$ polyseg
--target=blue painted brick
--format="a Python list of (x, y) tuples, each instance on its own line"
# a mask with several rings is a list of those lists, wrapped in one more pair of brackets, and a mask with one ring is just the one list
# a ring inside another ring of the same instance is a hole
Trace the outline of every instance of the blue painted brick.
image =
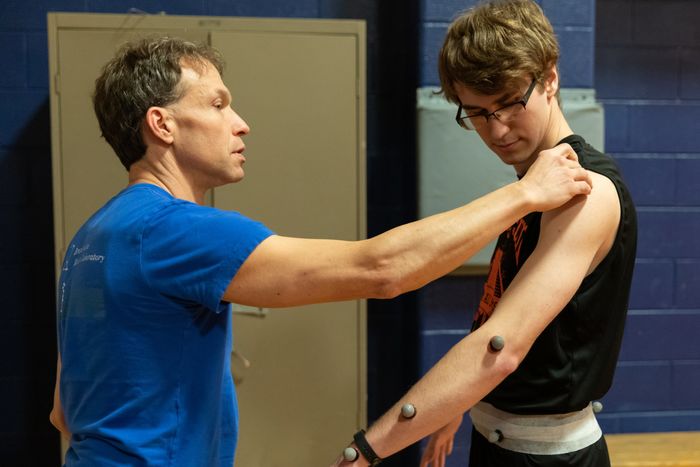
[[(405, 154), (399, 146), (395, 149), (384, 151), (380, 157), (375, 157), (368, 171), (368, 196), (372, 199), (382, 200), (375, 202), (375, 206), (393, 209), (404, 206), (405, 198), (408, 193), (412, 193), (414, 189), (412, 173), (412, 168), (407, 166)], [(387, 189), (387, 179), (392, 179), (391, 190)]]
[(634, 202), (638, 206), (671, 205), (675, 203), (676, 189), (676, 159), (655, 155), (649, 157), (634, 155), (626, 155), (622, 157), (614, 157), (631, 192)]
[(674, 263), (670, 260), (653, 260), (639, 259), (636, 263), (631, 287), (629, 309), (663, 309), (673, 307), (674, 277)]
[(680, 361), (678, 362), (673, 362), (672, 369), (672, 403), (674, 408), (681, 410), (700, 410), (700, 393), (697, 388), (700, 388), (700, 361)]
[[(592, 26), (594, 19), (595, 2), (592, 0), (539, 0), (538, 2), (542, 7), (545, 14), (553, 25), (579, 25)], [(478, 0), (449, 0), (437, 1), (423, 0), (421, 7), (423, 20), (429, 22), (448, 22), (455, 18), (457, 14), (479, 3)]]
[(18, 0), (4, 0), (0, 5), (0, 30), (15, 31), (46, 30), (47, 19), (46, 16), (48, 11), (55, 11), (78, 12), (85, 11), (84, 0), (38, 0), (34, 1)]
[(546, 15), (552, 24), (556, 26), (562, 25), (571, 26), (593, 26), (594, 22), (595, 4), (595, 0), (542, 0), (541, 5)]
[(619, 433), (620, 429), (619, 427), (620, 423), (619, 416), (613, 413), (610, 414), (606, 413), (599, 413), (596, 417), (601, 428), (604, 434), (610, 434)]
[(593, 75), (594, 54), (593, 33), (592, 29), (588, 30), (554, 28), (560, 44), (561, 55), (559, 65), (561, 73), (561, 81), (562, 87), (570, 87), (593, 88)]
[(653, 411), (622, 413), (609, 413), (604, 411), (596, 416), (605, 434), (626, 433), (661, 432), (668, 431), (692, 431), (697, 430), (700, 425), (700, 411)]
[[(230, 0), (209, 0), (209, 14), (214, 15), (227, 15), (240, 16), (263, 17), (303, 17), (314, 18), (319, 17), (320, 10), (318, 0), (300, 0), (292, 2), (285, 0), (264, 0), (241, 2), (233, 2)], [(188, 0), (182, 0), (186, 3)]]
[[(29, 191), (29, 160), (25, 156), (26, 152), (16, 149), (0, 150), (0, 199), (5, 200), (3, 204), (3, 211), (14, 205), (24, 204)], [(1, 217), (4, 219), (8, 218), (8, 214), (6, 211)], [(12, 222), (17, 222), (19, 219), (12, 219)], [(0, 232), (6, 232), (6, 230), (0, 230)]]
[(352, 19), (361, 18), (367, 20), (367, 33), (368, 37), (376, 36), (376, 32), (372, 28), (377, 22), (378, 10), (376, 9), (374, 0), (357, 0), (350, 2), (346, 0), (320, 0), (320, 17), (327, 18), (341, 18)]
[[(471, 420), (467, 412), (463, 417), (462, 423), (455, 435), (452, 454), (446, 458), (446, 467), (463, 467), (468, 465), (472, 426)], [(421, 442), (421, 454), (427, 445), (427, 438)]]
[(422, 332), (420, 337), (421, 347), (421, 364), (420, 369), (421, 375), (425, 373), (457, 343), (468, 334), (465, 328), (464, 332), (438, 333)]
[[(25, 310), (26, 298), (32, 295), (32, 291), (28, 289), (28, 285), (23, 278), (22, 271), (22, 265), (17, 263), (10, 258), (3, 258), (0, 264), (0, 292), (4, 298), (3, 326), (7, 323), (20, 320)], [(6, 229), (10, 227), (11, 231), (7, 236), (3, 234), (0, 238), (0, 245), (6, 242), (18, 241), (17, 237), (22, 233), (7, 222), (2, 227)], [(0, 215), (4, 217), (6, 208), (4, 206), (0, 211)], [(53, 315), (52, 310), (46, 310), (41, 312)], [(0, 371), (1, 378), (8, 376), (5, 372)], [(35, 291), (39, 289), (32, 289)]]
[(632, 14), (633, 0), (608, 0), (596, 2), (596, 44), (616, 45), (632, 43)]
[(633, 12), (633, 40), (639, 44), (672, 45), (680, 45), (697, 46), (699, 37), (697, 31), (698, 23), (700, 19), (700, 3), (696, 1), (680, 0), (649, 0), (635, 2)]
[(700, 48), (685, 48), (681, 50), (681, 74), (680, 97), (683, 99), (700, 99)]
[(161, 12), (176, 15), (201, 15), (205, 13), (203, 0), (194, 1), (190, 0), (151, 0), (147, 2), (134, 3), (132, 0), (86, 0), (86, 5), (87, 11), (102, 13), (117, 13), (121, 14), (130, 13), (132, 8), (137, 9), (136, 14), (143, 11), (147, 14), (157, 14)]
[(670, 411), (668, 412), (645, 412), (633, 414), (627, 414), (621, 417), (619, 421), (620, 433), (626, 433), (664, 432), (671, 431), (697, 431), (700, 427), (700, 411)]
[(605, 121), (605, 145), (606, 151), (610, 153), (627, 151), (629, 147), (629, 115), (628, 106), (624, 105), (604, 103)]
[(48, 206), (52, 206), (52, 163), (50, 147), (27, 150), (20, 150), (28, 161), (29, 169), (29, 189), (26, 198), (28, 203), (34, 206), (40, 206), (44, 205)]
[(660, 211), (649, 211), (642, 207), (638, 209), (638, 219), (639, 223), (637, 256), (641, 258), (678, 258), (687, 257), (694, 258), (700, 256), (700, 245), (695, 237), (700, 228), (700, 214), (696, 212)]
[(668, 360), (680, 359), (695, 360), (700, 359), (700, 348), (697, 344), (697, 331), (700, 327), (700, 313), (675, 314), (668, 312), (660, 314), (630, 314), (628, 317), (619, 361)]
[(678, 81), (679, 53), (676, 48), (666, 47), (654, 47), (640, 48), (628, 46), (597, 46), (596, 51), (596, 64), (595, 79), (597, 95), (601, 98), (656, 99), (672, 99), (678, 97)]
[(420, 77), (419, 81), (421, 86), (439, 86), (438, 61), (439, 51), (442, 46), (448, 26), (444, 25), (431, 24), (422, 26), (422, 42), (420, 45), (420, 50), (421, 54), (419, 62), (420, 72)]
[(441, 330), (470, 328), (473, 315), (478, 305), (484, 281), (484, 277), (471, 277), (447, 276), (425, 286), (419, 293), (422, 325), (420, 330)]
[(678, 308), (695, 309), (700, 309), (700, 260), (681, 259), (677, 261), (676, 270), (675, 292), (676, 296), (676, 304)]
[(0, 92), (0, 134), (0, 147), (16, 146), (27, 147), (50, 147), (50, 141), (48, 103), (48, 92), (45, 90), (34, 91)]
[[(620, 362), (616, 370), (613, 384), (609, 392), (602, 400), (605, 412), (615, 412), (657, 410), (669, 410), (674, 408), (671, 400), (672, 396), (672, 368), (670, 362)], [(651, 386), (654, 390), (650, 391)]]
[(49, 73), (47, 35), (46, 33), (29, 33), (26, 38), (27, 40), (28, 71), (27, 84), (30, 87), (48, 89), (49, 85), (48, 78)]
[(630, 106), (630, 150), (634, 152), (700, 152), (700, 140), (697, 136), (700, 132), (700, 104), (694, 103), (683, 105), (638, 105)]
[(679, 157), (676, 162), (677, 168), (675, 185), (676, 189), (676, 204), (688, 206), (700, 206), (700, 156), (688, 156), (686, 157)]
[(422, 20), (426, 22), (451, 22), (461, 12), (477, 4), (479, 0), (443, 0), (439, 1), (433, 0), (421, 0), (421, 8)]
[(16, 33), (0, 33), (0, 53), (6, 65), (2, 73), (0, 73), (0, 88), (16, 87), (23, 88), (27, 85), (27, 78), (26, 43), (24, 34)]

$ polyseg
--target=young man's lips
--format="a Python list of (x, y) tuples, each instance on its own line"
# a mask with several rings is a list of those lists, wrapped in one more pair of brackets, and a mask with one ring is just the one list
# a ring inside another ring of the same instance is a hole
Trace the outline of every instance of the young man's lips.
[(501, 149), (507, 149), (513, 146), (519, 140), (516, 140), (509, 143), (503, 144), (495, 144), (495, 146)]

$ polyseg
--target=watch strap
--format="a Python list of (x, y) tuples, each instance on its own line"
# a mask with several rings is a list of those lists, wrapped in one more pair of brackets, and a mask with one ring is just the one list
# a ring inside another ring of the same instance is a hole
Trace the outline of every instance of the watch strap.
[(382, 460), (375, 452), (369, 444), (366, 439), (365, 434), (365, 430), (360, 430), (352, 437), (358, 449), (365, 459), (369, 462), (370, 466), (375, 466), (379, 464)]

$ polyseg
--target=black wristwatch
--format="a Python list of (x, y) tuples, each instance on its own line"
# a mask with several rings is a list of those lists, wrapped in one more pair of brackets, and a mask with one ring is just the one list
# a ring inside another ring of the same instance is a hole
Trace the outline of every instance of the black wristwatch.
[(361, 430), (354, 434), (353, 439), (356, 445), (358, 450), (363, 456), (369, 462), (370, 466), (375, 466), (379, 464), (383, 459), (378, 456), (369, 444), (366, 439), (365, 434), (365, 430)]

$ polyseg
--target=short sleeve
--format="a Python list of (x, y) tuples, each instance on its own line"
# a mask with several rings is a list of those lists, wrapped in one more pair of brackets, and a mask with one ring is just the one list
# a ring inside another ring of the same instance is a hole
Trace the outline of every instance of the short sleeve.
[(183, 201), (165, 207), (149, 219), (143, 231), (141, 242), (141, 267), (147, 283), (161, 294), (200, 304), (213, 311), (218, 311), (226, 288), (241, 266), (256, 247), (273, 233), (267, 227), (238, 213), (206, 207)]

